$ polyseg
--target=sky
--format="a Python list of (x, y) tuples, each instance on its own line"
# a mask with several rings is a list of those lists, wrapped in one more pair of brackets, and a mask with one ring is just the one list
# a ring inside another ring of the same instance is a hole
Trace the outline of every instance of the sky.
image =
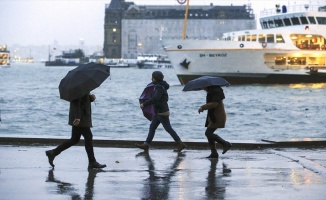
[[(20, 45), (49, 45), (55, 42), (59, 45), (95, 45), (102, 46), (104, 39), (104, 27), (105, 5), (109, 5), (111, 0), (0, 0), (0, 45), (5, 44), (9, 46), (17, 44)], [(289, 5), (310, 3), (313, 5), (326, 5), (326, 0), (229, 0), (190, 0), (190, 5), (208, 5), (212, 3), (215, 5), (242, 5), (250, 3), (258, 19), (261, 10), (274, 8), (276, 3), (283, 5)], [(125, 1), (133, 2), (138, 5), (179, 5), (176, 0), (127, 0)]]

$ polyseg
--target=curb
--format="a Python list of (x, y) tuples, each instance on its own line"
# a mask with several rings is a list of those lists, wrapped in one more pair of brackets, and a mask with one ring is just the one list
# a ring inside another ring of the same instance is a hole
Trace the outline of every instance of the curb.
[[(232, 149), (247, 150), (255, 150), (273, 148), (326, 148), (326, 140), (297, 141), (276, 141), (262, 140), (258, 142), (232, 142)], [(56, 146), (62, 143), (68, 139), (46, 138), (28, 138), (6, 137), (0, 137), (0, 145), (30, 146)], [(131, 140), (113, 140), (93, 139), (93, 147), (103, 147), (126, 148), (136, 148), (135, 145), (137, 143), (143, 143), (143, 141)], [(175, 142), (163, 141), (153, 141), (151, 144), (151, 148), (158, 149), (172, 149), (176, 146)], [(187, 145), (187, 149), (209, 149), (207, 142), (183, 142)], [(84, 145), (84, 141), (82, 138), (77, 145), (82, 146)], [(220, 147), (220, 145), (217, 146)]]

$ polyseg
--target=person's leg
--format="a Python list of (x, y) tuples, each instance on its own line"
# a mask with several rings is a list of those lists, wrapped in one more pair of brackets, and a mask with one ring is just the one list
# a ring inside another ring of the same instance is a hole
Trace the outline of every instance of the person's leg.
[(208, 131), (208, 129), (215, 130), (213, 131), (209, 131), (206, 135), (206, 133), (204, 134), (208, 137), (207, 138), (215, 141), (222, 145), (223, 149), (222, 155), (223, 154), (224, 154), (231, 148), (232, 144), (230, 142), (226, 141), (216, 134), (213, 134), (215, 133), (213, 132), (217, 129), (207, 128)]
[(149, 128), (149, 132), (147, 137), (146, 139), (146, 143), (149, 144), (151, 143), (155, 135), (156, 130), (160, 123), (161, 123), (158, 117), (158, 115), (154, 115), (153, 119), (152, 120)]
[(88, 157), (89, 163), (88, 169), (89, 168), (103, 168), (107, 166), (105, 164), (101, 164), (96, 161), (94, 153), (93, 142), (93, 136), (90, 128), (88, 127), (82, 127), (84, 128), (80, 128), (80, 130), (84, 138), (85, 142), (85, 149)]
[(232, 144), (230, 142), (226, 141), (219, 136), (215, 134), (214, 133), (215, 137), (215, 141), (221, 144), (223, 148), (223, 150), (222, 154), (224, 154), (231, 148)]
[(85, 128), (81, 128), (81, 132), (84, 138), (85, 144), (85, 148), (88, 158), (89, 162), (95, 162), (96, 160), (94, 154), (93, 143), (92, 138), (93, 140), (93, 136), (91, 131), (90, 128), (86, 127)]
[(58, 146), (55, 149), (46, 151), (46, 154), (48, 158), (48, 160), (51, 166), (54, 167), (54, 166), (53, 162), (56, 156), (58, 155), (63, 151), (78, 143), (80, 141), (81, 133), (78, 129), (77, 127), (73, 126), (72, 129), (71, 134), (71, 138)]
[(158, 119), (162, 124), (162, 125), (164, 128), (171, 136), (174, 140), (176, 142), (180, 142), (181, 140), (179, 136), (177, 134), (172, 127), (170, 123), (169, 116), (162, 116), (158, 115)]
[(215, 140), (213, 138), (214, 134), (213, 134), (216, 129), (214, 128), (207, 128), (205, 132), (205, 136), (207, 137), (208, 142), (211, 152), (211, 154), (206, 158), (218, 158), (219, 156), (217, 152), (216, 147)]
[(157, 117), (157, 115), (154, 115), (150, 125), (148, 135), (144, 143), (142, 144), (134, 144), (139, 148), (144, 150), (148, 150), (149, 149), (149, 145), (152, 141), (155, 135), (156, 130), (160, 123), (160, 122)]
[(175, 150), (179, 152), (181, 151), (185, 148), (187, 147), (181, 140), (177, 133), (175, 132), (170, 123), (169, 116), (162, 116), (158, 115), (158, 119), (162, 124), (162, 125), (167, 132), (168, 132), (177, 144), (177, 149)]

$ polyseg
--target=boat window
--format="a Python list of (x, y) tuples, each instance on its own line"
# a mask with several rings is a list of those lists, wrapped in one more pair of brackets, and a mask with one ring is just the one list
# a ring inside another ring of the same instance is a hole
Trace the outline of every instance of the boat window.
[(300, 17), (301, 23), (302, 24), (309, 24), (307, 19), (304, 15), (303, 17)]
[(293, 17), (292, 19), (291, 17), (292, 24), (295, 25), (300, 25), (300, 23), (299, 18), (295, 17)]
[(256, 41), (257, 40), (257, 36), (258, 35), (254, 34), (252, 36), (252, 41)]
[(284, 40), (281, 34), (276, 34), (276, 43), (284, 43)]
[(326, 17), (316, 17), (317, 19), (318, 24), (326, 24)]
[(259, 43), (261, 43), (265, 42), (265, 35), (261, 34), (259, 34)]
[(251, 35), (247, 35), (246, 41), (251, 41)]
[(268, 23), (268, 27), (271, 28), (275, 28), (274, 21), (269, 20)]
[(280, 19), (276, 19), (275, 21), (274, 19), (275, 27), (283, 27), (284, 25), (282, 20)]
[(325, 61), (325, 57), (317, 56), (315, 57), (308, 57), (307, 65), (312, 66), (324, 65)]
[(245, 35), (242, 35), (241, 37), (241, 41), (245, 41)]
[(310, 22), (310, 24), (316, 24), (316, 21), (314, 17), (312, 16), (308, 17), (308, 18)]
[(238, 41), (241, 41), (241, 36), (238, 36)]
[(288, 57), (288, 65), (306, 65), (306, 57)]
[(274, 43), (274, 34), (267, 34), (267, 43)]
[(302, 34), (291, 34), (290, 36), (294, 45), (301, 49), (314, 50), (324, 50), (325, 45), (325, 39), (324, 37), (320, 35)]
[(286, 27), (287, 26), (291, 26), (292, 25), (290, 19), (288, 18), (284, 18), (283, 21)]
[(266, 23), (265, 21), (261, 23), (262, 29), (268, 29), (267, 21)]
[(286, 65), (286, 57), (277, 57), (279, 56), (275, 57), (275, 65)]

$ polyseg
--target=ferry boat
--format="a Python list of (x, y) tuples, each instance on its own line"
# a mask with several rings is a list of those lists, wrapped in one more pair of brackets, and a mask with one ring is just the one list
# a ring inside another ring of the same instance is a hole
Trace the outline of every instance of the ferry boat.
[(247, 30), (224, 33), (223, 37), (218, 40), (197, 40), (184, 38), (183, 40), (167, 40), (163, 41), (164, 49), (172, 63), (174, 69), (181, 84), (185, 84), (190, 80), (203, 76), (217, 76), (225, 78), (232, 84), (280, 84), (303, 83), (321, 83), (326, 82), (326, 6), (319, 6), (306, 4), (302, 5), (287, 6), (285, 5), (281, 6), (277, 4), (275, 8), (262, 11), (259, 19), (262, 29), (252, 30)]
[(113, 59), (109, 60), (109, 62), (104, 62), (104, 64), (105, 64), (111, 68), (128, 68), (130, 67), (129, 63), (126, 62), (122, 59), (117, 60)]
[(146, 69), (153, 69), (168, 68), (172, 68), (172, 65), (170, 61), (166, 55), (154, 54), (141, 54), (137, 56), (137, 65), (139, 68)]
[[(84, 53), (82, 49), (78, 49), (74, 50), (64, 51), (63, 50), (62, 55), (55, 56), (55, 60), (53, 61), (51, 61), (51, 55), (49, 52), (49, 60), (45, 62), (45, 66), (77, 66), (81, 64), (85, 64), (89, 62), (89, 58), (84, 56), (86, 55)], [(50, 53), (50, 50), (49, 51)]]
[(4, 68), (10, 67), (10, 51), (8, 50), (6, 45), (2, 46), (0, 46), (0, 65), (3, 69)]

